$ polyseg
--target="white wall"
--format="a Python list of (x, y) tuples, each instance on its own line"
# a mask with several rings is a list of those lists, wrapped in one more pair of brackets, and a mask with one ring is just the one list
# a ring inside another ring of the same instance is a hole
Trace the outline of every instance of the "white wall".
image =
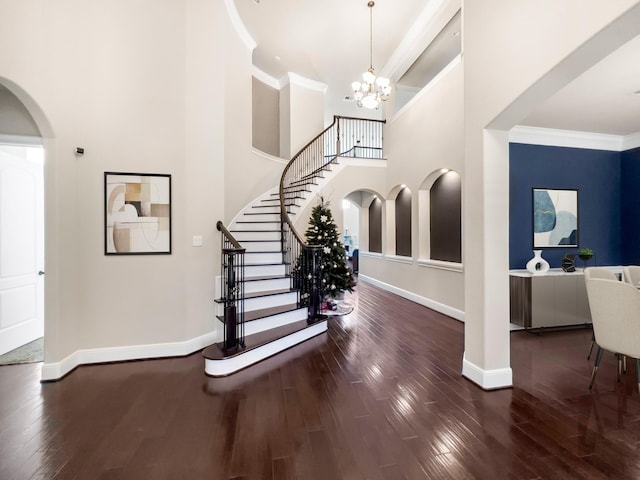
[(285, 112), (281, 111), (281, 116), (288, 116), (288, 134), (287, 143), (281, 151), (283, 158), (289, 159), (314, 138), (324, 130), (324, 96), (325, 86), (317, 82), (312, 82), (305, 78), (290, 73), (287, 78), (288, 86), (281, 91), (281, 96), (284, 94), (289, 96), (288, 100), (281, 104), (288, 108)]
[(388, 236), (383, 241), (384, 255), (369, 255), (361, 249), (360, 260), (360, 274), (384, 286), (394, 286), (397, 293), (460, 319), (464, 319), (464, 277), (461, 269), (446, 270), (419, 262), (419, 188), (426, 177), (435, 170), (446, 168), (456, 170), (464, 179), (463, 110), (463, 76), (462, 63), (457, 62), (438, 80), (425, 87), (400, 114), (393, 117), (387, 124), (385, 134), (385, 151), (388, 161), (385, 183), (382, 193), (388, 199), (394, 187), (404, 184), (412, 191), (412, 258), (397, 259), (393, 254), (394, 234), (395, 230), (389, 215), (383, 221), (383, 234)]

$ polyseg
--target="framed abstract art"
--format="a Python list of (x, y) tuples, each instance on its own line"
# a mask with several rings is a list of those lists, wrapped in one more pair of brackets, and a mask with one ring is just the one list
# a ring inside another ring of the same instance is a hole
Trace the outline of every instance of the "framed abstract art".
[(171, 254), (171, 176), (166, 174), (151, 174), (104, 172), (105, 234), (105, 255)]

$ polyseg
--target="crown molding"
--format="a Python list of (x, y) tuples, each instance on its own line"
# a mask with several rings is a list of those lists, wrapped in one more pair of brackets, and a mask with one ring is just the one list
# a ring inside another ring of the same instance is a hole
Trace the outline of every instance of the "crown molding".
[(298, 74), (292, 72), (288, 72), (287, 74), (280, 79), (281, 88), (289, 84), (300, 86), (306, 88), (310, 90), (314, 90), (324, 94), (326, 91), (328, 86), (324, 83), (307, 78)]
[(455, 15), (461, 8), (461, 0), (431, 0), (425, 7), (408, 30), (389, 59), (380, 71), (380, 75), (397, 81), (411, 66), (444, 27)]
[(244, 25), (236, 8), (234, 0), (223, 0), (229, 17), (233, 27), (239, 37), (249, 51), (252, 51), (256, 48), (257, 44)]
[(623, 137), (622, 148), (623, 151), (634, 149), (640, 147), (640, 132), (638, 132), (633, 134), (627, 135)]
[(252, 65), (252, 75), (257, 79), (263, 83), (280, 91), (281, 87), (281, 83), (275, 78), (266, 73), (254, 65)]
[(624, 151), (625, 138), (632, 136), (625, 136), (585, 132), (551, 129), (547, 128), (523, 126), (516, 125), (509, 132), (509, 142), (539, 145), (565, 147), (589, 149), (615, 151)]
[(313, 80), (292, 72), (289, 72), (278, 80), (263, 71), (254, 65), (252, 65), (252, 74), (255, 78), (271, 87), (279, 90), (289, 84), (300, 86), (307, 89), (317, 91), (324, 94), (328, 88), (327, 84)]

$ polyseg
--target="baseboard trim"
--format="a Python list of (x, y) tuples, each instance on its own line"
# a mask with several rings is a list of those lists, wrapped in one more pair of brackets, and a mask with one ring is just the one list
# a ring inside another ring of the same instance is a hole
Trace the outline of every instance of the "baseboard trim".
[(509, 388), (513, 386), (512, 372), (512, 368), (506, 368), (490, 370), (485, 370), (466, 359), (466, 351), (463, 355), (463, 362), (462, 375), (485, 390), (492, 390), (505, 388)]
[(181, 342), (127, 346), (77, 350), (63, 359), (59, 362), (49, 363), (45, 362), (42, 367), (41, 374), (41, 381), (53, 381), (61, 379), (80, 365), (102, 363), (159, 358), (183, 356), (191, 354), (205, 347), (214, 343), (218, 340), (215, 331), (201, 336)]
[(358, 278), (359, 279), (395, 294), (436, 311), (451, 317), (464, 323), (465, 312), (460, 310), (408, 291), (373, 278), (359, 273)]

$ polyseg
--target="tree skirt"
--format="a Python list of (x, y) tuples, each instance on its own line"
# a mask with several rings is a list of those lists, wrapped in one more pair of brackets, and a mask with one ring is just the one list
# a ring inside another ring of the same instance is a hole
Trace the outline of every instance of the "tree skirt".
[(334, 310), (327, 308), (326, 302), (323, 304), (323, 308), (321, 310), (321, 314), (329, 316), (340, 316), (347, 315), (353, 311), (354, 307), (351, 303), (345, 301), (339, 300), (335, 300), (336, 305), (337, 303), (337, 308)]

